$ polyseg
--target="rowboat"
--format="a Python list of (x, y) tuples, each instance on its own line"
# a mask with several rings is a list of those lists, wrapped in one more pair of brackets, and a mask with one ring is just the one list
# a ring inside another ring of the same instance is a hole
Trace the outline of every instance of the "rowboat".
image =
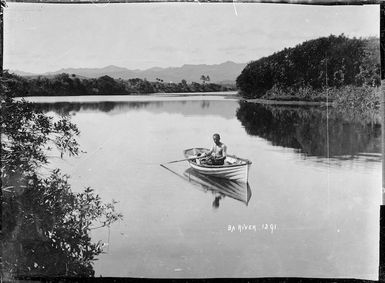
[(205, 192), (210, 191), (218, 198), (218, 194), (222, 200), (225, 196), (242, 202), (247, 205), (251, 197), (251, 189), (248, 183), (241, 182), (220, 178), (213, 177), (201, 174), (192, 168), (187, 168), (183, 174), (187, 181), (194, 185), (198, 187)]
[(191, 168), (202, 174), (225, 179), (239, 181), (246, 183), (248, 182), (249, 169), (252, 162), (246, 159), (240, 158), (234, 155), (227, 155), (225, 161), (224, 165), (212, 165), (202, 164), (199, 159), (193, 158), (201, 154), (209, 152), (211, 150), (204, 148), (190, 148), (183, 151), (185, 157), (188, 161)]

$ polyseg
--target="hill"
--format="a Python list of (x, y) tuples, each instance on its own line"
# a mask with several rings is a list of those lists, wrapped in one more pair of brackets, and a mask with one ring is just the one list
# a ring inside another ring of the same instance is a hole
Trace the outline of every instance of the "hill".
[(243, 96), (255, 98), (263, 96), (269, 91), (273, 89), (283, 92), (294, 94), (297, 90), (302, 89), (318, 90), (328, 87), (338, 88), (344, 86), (350, 85), (357, 86), (378, 86), (380, 83), (380, 69), (379, 38), (349, 38), (343, 35), (337, 36), (332, 35), (328, 37), (324, 37), (302, 43), (293, 48), (287, 48), (271, 55), (249, 63), (237, 78), (236, 83)]
[[(44, 73), (39, 75), (51, 77), (60, 73), (74, 74), (81, 77), (90, 78), (97, 78), (106, 75), (115, 79), (131, 79), (136, 78), (145, 79), (149, 81), (155, 81), (159, 79), (165, 82), (172, 82), (177, 83), (184, 79), (188, 82), (199, 82), (202, 75), (209, 76), (210, 78), (210, 82), (217, 83), (223, 82), (230, 83), (235, 83), (235, 79), (246, 65), (245, 63), (236, 63), (230, 61), (220, 64), (209, 65), (203, 64), (196, 65), (186, 64), (180, 67), (174, 67), (164, 68), (156, 67), (144, 70), (131, 70), (126, 68), (114, 66), (113, 65), (102, 68), (74, 68), (62, 69), (54, 72)], [(34, 75), (29, 73), (26, 75), (22, 72), (13, 70), (10, 72), (23, 76), (32, 76)], [(35, 74), (36, 76), (40, 74)]]

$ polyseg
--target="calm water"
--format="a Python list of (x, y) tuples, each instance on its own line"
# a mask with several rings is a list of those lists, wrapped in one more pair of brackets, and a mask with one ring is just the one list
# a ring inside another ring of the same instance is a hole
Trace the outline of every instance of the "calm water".
[[(104, 103), (102, 98), (71, 98), (59, 103), (53, 98), (44, 98), (37, 106), (52, 114), (69, 113), (81, 132), (79, 143), (87, 153), (54, 164), (70, 175), (75, 191), (90, 185), (105, 201), (118, 200), (117, 209), (124, 214), (124, 220), (107, 229), (98, 230), (93, 233), (94, 239), (107, 243), (104, 254), (95, 263), (96, 275), (110, 276), (161, 277), (256, 277), (279, 276), (314, 277), (351, 277), (377, 280), (378, 272), (379, 208), (381, 197), (380, 123), (376, 120), (358, 119), (322, 108), (263, 106), (220, 97), (171, 98), (167, 99), (142, 97), (109, 98)], [(188, 169), (188, 163), (182, 162), (167, 165), (169, 171), (159, 165), (167, 162), (183, 158), (182, 150), (197, 146), (210, 148), (214, 132), (220, 133), (229, 153), (250, 159), (253, 163), (248, 184), (216, 183), (201, 177)], [(251, 230), (238, 229), (246, 224)]]

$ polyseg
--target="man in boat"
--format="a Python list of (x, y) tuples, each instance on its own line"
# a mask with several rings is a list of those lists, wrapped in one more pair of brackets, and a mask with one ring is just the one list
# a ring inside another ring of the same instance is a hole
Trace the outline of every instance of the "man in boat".
[(205, 154), (205, 158), (201, 159), (201, 164), (214, 165), (223, 165), (226, 158), (226, 153), (227, 149), (226, 145), (221, 142), (220, 139), (220, 135), (216, 133), (213, 136), (213, 138), (214, 144), (211, 150)]

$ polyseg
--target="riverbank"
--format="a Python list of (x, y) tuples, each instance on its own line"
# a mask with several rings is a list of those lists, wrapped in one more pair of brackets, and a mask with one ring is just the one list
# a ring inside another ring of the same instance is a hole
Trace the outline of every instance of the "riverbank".
[(332, 106), (334, 102), (328, 102), (318, 101), (320, 102), (314, 101), (302, 101), (298, 100), (298, 101), (295, 100), (291, 101), (279, 100), (259, 99), (243, 99), (243, 100), (248, 102), (261, 104), (274, 105), (283, 105), (302, 106)]
[(190, 93), (192, 92), (172, 93), (156, 93), (148, 94), (148, 96), (159, 97), (187, 97), (206, 96), (219, 96), (229, 98), (238, 98), (240, 99), (241, 97), (237, 91), (225, 91), (223, 92), (196, 92)]
[(99, 103), (108, 102), (140, 102), (161, 101), (198, 100), (241, 100), (242, 98), (235, 92), (212, 92), (207, 93), (170, 93), (160, 94), (160, 93), (141, 95), (95, 95), (73, 96), (35, 96), (21, 97), (17, 99), (24, 99), (29, 102), (40, 103), (47, 103), (70, 102), (95, 102)]
[[(230, 91), (228, 92), (215, 92), (205, 93), (205, 98), (206, 95), (211, 96), (219, 96), (223, 97), (227, 99), (237, 99), (245, 101), (252, 103), (266, 104), (273, 105), (282, 105), (305, 106), (321, 106), (332, 105), (332, 101), (317, 101), (299, 100), (275, 99), (246, 99), (241, 96), (238, 91)], [(158, 93), (152, 94), (149, 96), (158, 97), (195, 97), (197, 96), (202, 97), (202, 93), (196, 92), (198, 93)]]
[(275, 87), (268, 91), (260, 98), (255, 98), (245, 99), (246, 101), (265, 104), (284, 105), (304, 105), (321, 106), (328, 105), (347, 110), (348, 109), (358, 109), (361, 111), (378, 110), (380, 105), (380, 90), (378, 87), (368, 86), (355, 86), (349, 85), (338, 88), (328, 88), (316, 90), (309, 87), (300, 88), (296, 90), (290, 89), (285, 90)]
[(192, 100), (220, 100), (224, 99), (229, 100), (240, 100), (252, 103), (276, 105), (310, 106), (324, 106), (328, 104), (324, 102), (300, 101), (270, 100), (268, 99), (245, 99), (235, 91), (230, 91), (226, 92), (209, 92), (201, 93), (203, 92), (187, 93), (159, 93), (136, 95), (92, 95), (70, 96), (38, 96), (20, 97), (19, 99), (23, 98), (30, 102), (44, 103), (67, 102), (103, 102), (146, 101), (174, 101), (183, 99)]
[(50, 103), (59, 102), (105, 102), (144, 101), (157, 101), (196, 100), (237, 100), (260, 104), (271, 105), (302, 106), (329, 106), (338, 107), (342, 109), (359, 109), (362, 111), (371, 110), (379, 108), (379, 93), (377, 88), (352, 88), (347, 87), (340, 89), (332, 89), (328, 90), (328, 95), (323, 97), (323, 99), (303, 99), (299, 96), (290, 96), (290, 100), (287, 96), (274, 96), (259, 98), (244, 98), (236, 91), (212, 92), (196, 92), (160, 93), (125, 95), (90, 95), (68, 96), (34, 96), (20, 97), (32, 102)]
[(165, 82), (159, 79), (155, 82), (151, 82), (144, 79), (135, 78), (126, 80), (113, 78), (105, 75), (95, 79), (78, 77), (72, 73), (72, 75), (64, 73), (56, 75), (52, 77), (43, 77), (39, 76), (35, 78), (28, 78), (8, 73), (6, 70), (2, 76), (7, 79), (13, 80), (15, 85), (17, 85), (15, 96), (67, 96), (90, 95), (108, 95), (112, 94), (119, 95), (137, 95), (159, 93), (185, 93), (208, 92), (219, 92), (238, 91), (235, 85), (213, 83), (204, 81), (201, 83), (193, 82), (189, 83), (185, 80), (178, 82)]

